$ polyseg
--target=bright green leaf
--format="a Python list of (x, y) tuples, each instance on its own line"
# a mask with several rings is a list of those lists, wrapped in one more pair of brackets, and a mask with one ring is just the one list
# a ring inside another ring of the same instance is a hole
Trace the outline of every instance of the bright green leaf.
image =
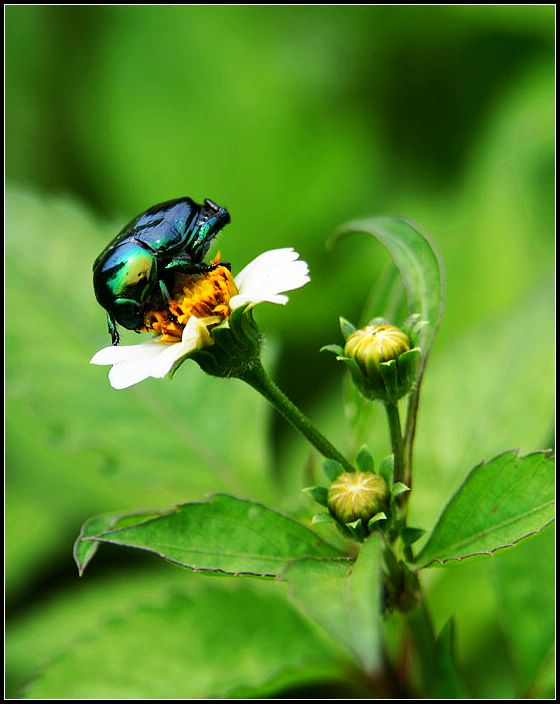
[(84, 538), (97, 535), (107, 530), (136, 524), (155, 517), (159, 514), (153, 513), (144, 513), (128, 514), (123, 516), (119, 515), (103, 515), (90, 518), (82, 525), (79, 535), (74, 544), (73, 553), (74, 559), (79, 571), (79, 575), (82, 576), (87, 565), (94, 556), (100, 544), (93, 541), (84, 540)]
[(70, 649), (51, 663), (25, 691), (26, 699), (196, 699), (269, 695), (282, 687), (341, 677), (338, 662), (331, 648), (320, 640), (308, 624), (278, 592), (257, 590), (247, 584), (231, 589), (202, 582), (193, 593), (182, 590), (166, 600), (116, 613), (84, 638), (71, 644)]
[(379, 666), (380, 650), (381, 606), (381, 544), (379, 536), (371, 536), (362, 545), (357, 561), (351, 566), (344, 560), (323, 560), (309, 559), (299, 560), (289, 565), (283, 576), (288, 580), (291, 594), (296, 604), (338, 642), (343, 644), (368, 673), (374, 673)]
[(226, 495), (215, 495), (206, 502), (182, 504), (174, 511), (135, 526), (107, 531), (94, 538), (99, 541), (152, 552), (170, 561), (191, 569), (213, 571), (231, 574), (250, 574), (262, 576), (277, 576), (290, 560), (305, 557), (338, 557), (341, 553), (325, 542), (309, 529), (294, 520), (260, 504)]
[(536, 452), (519, 458), (515, 451), (509, 451), (475, 467), (445, 509), (427, 542), (415, 561), (423, 567), (434, 564), (443, 564), (451, 560), (457, 560), (476, 555), (491, 555), (503, 548), (510, 547), (524, 538), (540, 531), (554, 519), (554, 460), (548, 452)]
[(340, 237), (356, 232), (365, 233), (378, 239), (389, 251), (400, 272), (406, 290), (409, 310), (411, 314), (418, 313), (428, 324), (422, 343), (423, 352), (427, 354), (437, 331), (443, 310), (444, 294), (443, 268), (435, 249), (428, 239), (415, 225), (403, 218), (385, 217), (375, 217), (348, 223), (338, 228), (333, 235), (331, 242), (337, 241)]

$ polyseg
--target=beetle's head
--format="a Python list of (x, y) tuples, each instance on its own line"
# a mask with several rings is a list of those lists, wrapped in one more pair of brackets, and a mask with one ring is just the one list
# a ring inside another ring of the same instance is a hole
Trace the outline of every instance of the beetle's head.
[(112, 302), (111, 309), (111, 313), (115, 321), (123, 327), (130, 330), (135, 330), (143, 326), (144, 314), (144, 306), (137, 301), (127, 298), (117, 298)]

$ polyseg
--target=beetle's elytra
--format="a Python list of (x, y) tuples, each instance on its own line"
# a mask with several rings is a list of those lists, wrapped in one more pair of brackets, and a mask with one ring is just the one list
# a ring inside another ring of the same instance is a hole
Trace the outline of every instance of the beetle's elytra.
[(169, 300), (169, 290), (175, 272), (200, 273), (211, 270), (213, 266), (202, 262), (211, 242), (221, 229), (231, 221), (227, 210), (207, 198), (202, 206), (186, 197), (164, 202), (153, 206), (136, 217), (122, 229), (97, 258), (93, 266), (94, 289), (97, 300), (107, 312), (108, 329), (114, 346), (119, 342), (118, 324), (127, 329), (136, 330), (142, 327), (145, 315), (149, 311), (165, 305)]

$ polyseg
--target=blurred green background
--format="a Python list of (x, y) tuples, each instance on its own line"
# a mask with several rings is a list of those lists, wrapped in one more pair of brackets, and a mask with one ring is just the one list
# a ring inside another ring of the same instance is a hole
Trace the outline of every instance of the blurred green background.
[[(233, 221), (219, 237), (218, 247), (236, 271), (264, 249), (293, 245), (310, 265), (312, 284), (292, 294), (287, 308), (264, 306), (256, 314), (269, 339), (269, 363), (281, 385), (342, 447), (348, 439), (344, 424), (342, 371), (319, 346), (339, 340), (338, 315), (357, 321), (366, 298), (389, 258), (374, 241), (353, 236), (329, 253), (323, 243), (335, 226), (361, 215), (405, 214), (430, 233), (442, 254), (447, 274), (447, 310), (426, 378), (418, 433), (416, 494), (412, 507), (415, 524), (430, 528), (450, 493), (474, 463), (515, 446), (527, 451), (550, 445), (553, 439), (554, 69), (554, 6), (189, 7), (131, 6), (8, 6), (6, 10), (7, 338), (7, 519), (8, 687), (14, 696), (55, 656), (104, 623), (110, 613), (151, 597), (169, 581), (193, 582), (184, 572), (123, 552), (105, 550), (80, 583), (71, 562), (71, 544), (84, 518), (103, 511), (163, 508), (219, 489), (274, 503), (307, 519), (312, 510), (299, 493), (314, 466), (302, 441), (239, 383), (206, 378), (194, 365), (184, 365), (173, 384), (151, 381), (118, 394), (109, 387), (104, 368), (87, 367), (92, 353), (108, 343), (104, 316), (91, 289), (91, 262), (124, 223), (154, 203), (181, 196), (208, 197), (228, 207)], [(549, 664), (554, 580), (548, 569), (553, 542), (549, 531), (498, 560), (474, 562), (461, 570), (431, 571), (426, 582), (438, 627), (458, 613), (459, 661), (473, 697), (548, 696), (552, 686)], [(385, 429), (374, 412), (368, 441), (376, 453), (388, 453)], [(525, 617), (524, 637), (513, 632), (507, 605)]]

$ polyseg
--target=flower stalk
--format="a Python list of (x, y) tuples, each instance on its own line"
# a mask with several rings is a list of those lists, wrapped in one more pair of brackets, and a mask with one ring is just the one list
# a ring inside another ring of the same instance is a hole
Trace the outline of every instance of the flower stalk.
[(384, 405), (386, 410), (391, 439), (391, 443), (394, 456), (394, 482), (404, 482), (405, 478), (404, 453), (404, 448), (398, 404), (387, 400)]
[(354, 468), (348, 461), (317, 429), (309, 419), (281, 390), (269, 376), (263, 367), (259, 359), (255, 359), (253, 363), (236, 376), (244, 381), (264, 396), (289, 423), (305, 436), (310, 443), (326, 458), (336, 460), (347, 472), (355, 472)]

